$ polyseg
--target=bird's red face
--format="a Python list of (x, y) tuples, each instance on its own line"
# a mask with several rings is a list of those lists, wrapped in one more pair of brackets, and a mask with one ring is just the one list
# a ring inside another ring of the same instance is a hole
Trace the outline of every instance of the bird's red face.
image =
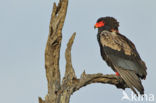
[(101, 21), (97, 22), (94, 26), (94, 28), (99, 28), (104, 26), (105, 25), (103, 21)]
[(99, 18), (94, 26), (94, 28), (98, 28), (98, 33), (99, 33), (105, 30), (113, 32), (118, 32), (118, 30), (119, 24), (117, 20), (112, 17), (103, 17)]

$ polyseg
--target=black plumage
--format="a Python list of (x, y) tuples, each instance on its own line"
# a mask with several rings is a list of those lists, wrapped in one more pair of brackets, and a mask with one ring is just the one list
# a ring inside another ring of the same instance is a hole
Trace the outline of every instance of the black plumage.
[(101, 54), (102, 57), (111, 68), (116, 72), (118, 72), (121, 77), (129, 87), (130, 88), (131, 88), (136, 95), (138, 95), (135, 89), (136, 89), (141, 93), (139, 94), (144, 94), (144, 88), (141, 82), (140, 78), (143, 79), (145, 79), (147, 74), (146, 69), (147, 69), (145, 64), (142, 60), (138, 53), (134, 44), (127, 38), (118, 32), (119, 23), (117, 20), (112, 17), (103, 17), (98, 19), (96, 24), (95, 27), (98, 28), (98, 33), (97, 38), (99, 43)]

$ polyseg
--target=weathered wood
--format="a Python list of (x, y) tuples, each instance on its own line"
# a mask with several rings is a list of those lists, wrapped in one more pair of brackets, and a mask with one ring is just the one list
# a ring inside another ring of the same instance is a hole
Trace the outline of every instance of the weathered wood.
[(68, 3), (68, 0), (60, 0), (57, 7), (56, 3), (53, 4), (53, 10), (51, 16), (49, 28), (49, 33), (45, 51), (45, 64), (46, 74), (48, 85), (48, 93), (45, 98), (45, 100), (42, 100), (39, 96), (39, 103), (69, 103), (70, 99), (70, 96), (76, 91), (83, 87), (92, 83), (105, 83), (114, 85), (118, 88), (124, 89), (127, 88), (127, 87), (121, 78), (114, 75), (104, 75), (99, 73), (97, 74), (85, 74), (87, 73), (83, 72), (80, 78), (78, 79), (76, 76), (74, 69), (72, 65), (71, 52), (72, 44), (73, 44), (76, 33), (73, 34), (70, 39), (67, 45), (65, 56), (66, 60), (66, 68), (65, 75), (61, 84), (60, 73), (59, 64), (60, 54), (60, 50), (62, 38), (62, 30), (66, 15)]
[(76, 34), (75, 32), (70, 39), (67, 45), (66, 51), (65, 54), (66, 61), (66, 65), (65, 78), (66, 76), (69, 80), (70, 79), (76, 78), (75, 72), (72, 65), (71, 54), (71, 48)]
[(45, 103), (56, 103), (57, 99), (58, 99), (57, 92), (60, 88), (60, 72), (59, 65), (60, 51), (62, 36), (62, 30), (64, 22), (66, 15), (67, 8), (68, 4), (68, 0), (61, 0), (58, 5), (57, 7), (55, 2), (53, 6), (53, 11), (51, 17), (49, 28), (49, 34), (45, 51), (45, 61), (46, 75), (48, 83), (48, 93), (46, 97)]

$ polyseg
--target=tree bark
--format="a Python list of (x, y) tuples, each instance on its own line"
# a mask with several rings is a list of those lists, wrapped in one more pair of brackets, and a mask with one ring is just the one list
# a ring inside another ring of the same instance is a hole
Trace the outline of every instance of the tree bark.
[(45, 98), (45, 100), (42, 100), (39, 96), (39, 103), (69, 103), (70, 99), (70, 96), (76, 91), (83, 87), (92, 83), (105, 83), (114, 85), (118, 88), (124, 89), (128, 87), (127, 86), (121, 78), (114, 75), (104, 75), (99, 73), (97, 74), (86, 74), (84, 70), (80, 78), (78, 78), (76, 77), (74, 69), (72, 65), (71, 55), (71, 51), (72, 45), (73, 44), (76, 33), (73, 33), (67, 45), (66, 52), (65, 51), (66, 64), (66, 68), (65, 75), (61, 83), (60, 75), (59, 62), (60, 54), (60, 50), (62, 38), (62, 30), (64, 23), (66, 15), (68, 3), (68, 0), (60, 0), (57, 6), (56, 7), (56, 3), (53, 4), (53, 10), (51, 16), (49, 28), (49, 33), (45, 51), (45, 65), (46, 75), (48, 83), (48, 93)]

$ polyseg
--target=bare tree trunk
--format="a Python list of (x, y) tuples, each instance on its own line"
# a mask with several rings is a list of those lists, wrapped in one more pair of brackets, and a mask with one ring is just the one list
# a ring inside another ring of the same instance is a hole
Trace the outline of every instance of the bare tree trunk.
[(53, 5), (53, 9), (50, 22), (49, 29), (49, 33), (46, 47), (45, 52), (45, 63), (46, 75), (48, 83), (48, 93), (45, 98), (45, 100), (42, 100), (39, 96), (39, 103), (69, 103), (70, 97), (74, 92), (78, 90), (82, 87), (92, 83), (105, 83), (114, 85), (118, 88), (122, 88), (123, 89), (127, 88), (127, 86), (120, 77), (116, 77), (115, 75), (104, 75), (99, 73), (97, 74), (85, 74), (87, 73), (83, 72), (80, 78), (77, 78), (75, 74), (75, 72), (72, 65), (71, 56), (71, 49), (76, 33), (73, 34), (68, 43), (67, 46), (65, 55), (66, 59), (66, 68), (65, 75), (61, 83), (60, 75), (59, 62), (60, 55), (60, 51), (62, 36), (62, 30), (64, 23), (66, 15), (68, 3), (68, 0), (60, 0), (58, 4), (58, 6), (57, 7), (55, 2)]

